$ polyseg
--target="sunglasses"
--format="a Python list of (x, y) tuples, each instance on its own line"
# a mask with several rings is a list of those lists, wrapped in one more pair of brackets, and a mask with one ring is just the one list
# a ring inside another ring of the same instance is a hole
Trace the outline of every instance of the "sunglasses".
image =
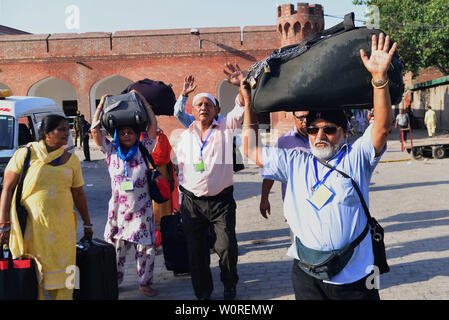
[(334, 126), (324, 126), (322, 127), (310, 126), (306, 128), (307, 133), (310, 135), (314, 135), (318, 134), (319, 130), (322, 129), (326, 135), (334, 135), (337, 131), (338, 127)]

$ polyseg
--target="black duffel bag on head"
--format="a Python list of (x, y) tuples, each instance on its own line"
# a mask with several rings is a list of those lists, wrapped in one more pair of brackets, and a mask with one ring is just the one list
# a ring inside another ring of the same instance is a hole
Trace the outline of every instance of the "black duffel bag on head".
[(127, 93), (133, 90), (139, 91), (147, 101), (150, 104), (155, 115), (167, 115), (172, 116), (174, 113), (174, 106), (176, 102), (176, 97), (171, 86), (172, 85), (168, 85), (161, 81), (156, 81), (146, 78), (134, 83), (128, 86), (122, 93)]
[[(373, 102), (373, 88), (371, 84), (372, 77), (363, 64), (360, 55), (360, 49), (364, 49), (369, 56), (371, 52), (372, 34), (380, 35), (381, 30), (354, 26), (354, 13), (345, 16), (344, 22), (306, 38), (300, 44), (284, 47), (277, 50), (270, 56), (256, 63), (250, 67), (247, 79), (252, 89), (252, 109), (258, 113), (267, 112), (350, 108), (355, 109), (371, 109)], [(390, 95), (392, 104), (397, 104), (401, 101), (404, 90), (402, 74), (403, 66), (396, 51), (388, 71)]]
[(149, 122), (149, 119), (143, 103), (137, 95), (134, 92), (130, 93), (106, 97), (100, 119), (102, 126), (113, 136), (116, 128), (124, 126), (130, 126), (144, 132)]

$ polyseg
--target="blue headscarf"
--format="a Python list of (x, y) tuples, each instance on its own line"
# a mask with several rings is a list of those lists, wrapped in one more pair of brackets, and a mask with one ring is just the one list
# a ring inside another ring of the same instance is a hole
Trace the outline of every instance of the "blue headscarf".
[[(126, 176), (128, 176), (127, 171), (127, 161), (131, 160), (136, 154), (137, 152), (140, 141), (137, 139), (136, 143), (130, 148), (126, 154), (124, 154), (120, 144), (118, 130), (116, 127), (114, 134), (114, 139), (117, 150), (117, 153), (118, 157), (124, 161), (125, 175)], [(134, 128), (132, 130), (136, 131)], [(139, 134), (138, 132), (135, 133)]]

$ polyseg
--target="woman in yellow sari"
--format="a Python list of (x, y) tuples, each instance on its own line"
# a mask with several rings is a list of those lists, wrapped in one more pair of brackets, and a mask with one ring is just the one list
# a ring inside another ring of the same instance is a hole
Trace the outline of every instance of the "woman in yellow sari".
[[(64, 117), (56, 115), (49, 115), (43, 119), (39, 132), (39, 141), (30, 143), (24, 148), (18, 149), (9, 162), (4, 174), (4, 185), (0, 205), (0, 243), (9, 245), (13, 258), (30, 257), (36, 261), (39, 282), (38, 299), (71, 300), (73, 292), (67, 277), (74, 277), (70, 272), (66, 273), (68, 266), (76, 266), (76, 215), (72, 205), (75, 205), (84, 223), (84, 236), (92, 239), (92, 228), (88, 211), (87, 202), (83, 189), (84, 183), (79, 159), (74, 155), (64, 150), (63, 146), (67, 144), (69, 133), (69, 124)], [(31, 150), (30, 166), (24, 180), (21, 203), (28, 211), (27, 223), (24, 236), (22, 234), (15, 209), (16, 187), (28, 148)]]

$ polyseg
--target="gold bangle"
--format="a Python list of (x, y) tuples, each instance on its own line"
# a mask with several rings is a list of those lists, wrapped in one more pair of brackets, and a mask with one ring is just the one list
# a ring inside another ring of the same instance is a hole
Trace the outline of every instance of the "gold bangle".
[(384, 83), (381, 79), (380, 83), (375, 83), (373, 78), (371, 81), (372, 86), (377, 89), (381, 89), (387, 86), (389, 82), (389, 79), (387, 79)]

